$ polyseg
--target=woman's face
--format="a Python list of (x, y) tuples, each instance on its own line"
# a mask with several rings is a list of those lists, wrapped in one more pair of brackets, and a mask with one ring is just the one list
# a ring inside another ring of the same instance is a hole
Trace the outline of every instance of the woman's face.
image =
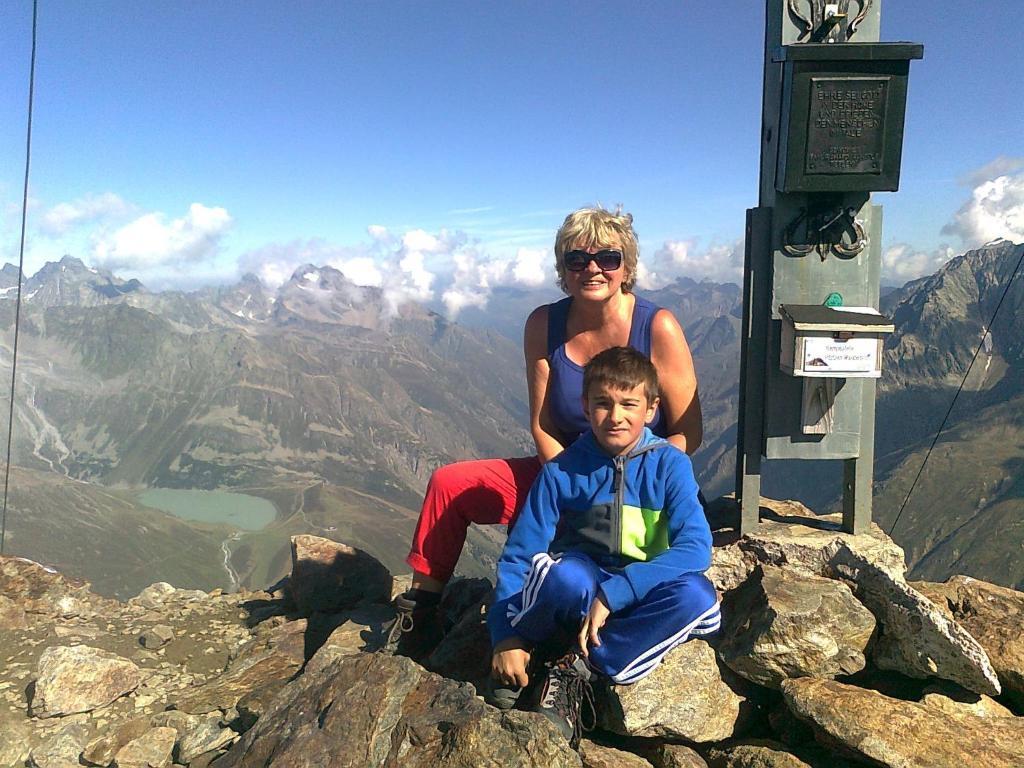
[[(564, 269), (565, 281), (568, 292), (573, 298), (598, 301), (609, 298), (620, 292), (625, 275), (625, 267), (623, 263), (613, 270), (603, 269), (593, 260), (589, 260), (582, 271), (576, 272)], [(621, 246), (617, 243), (586, 245), (577, 242), (570, 250), (582, 250), (590, 254), (595, 254), (603, 250), (612, 250), (621, 252)]]

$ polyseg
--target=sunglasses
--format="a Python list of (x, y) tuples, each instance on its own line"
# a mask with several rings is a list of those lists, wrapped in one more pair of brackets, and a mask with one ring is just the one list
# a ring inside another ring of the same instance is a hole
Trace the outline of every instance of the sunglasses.
[(622, 265), (623, 255), (619, 250), (602, 250), (592, 254), (585, 250), (577, 249), (565, 253), (563, 257), (563, 265), (568, 271), (577, 272), (585, 270), (588, 264), (593, 261), (601, 271), (615, 271)]

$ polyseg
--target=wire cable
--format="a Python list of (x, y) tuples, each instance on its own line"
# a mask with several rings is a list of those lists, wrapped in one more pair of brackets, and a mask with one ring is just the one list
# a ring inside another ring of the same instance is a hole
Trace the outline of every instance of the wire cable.
[(12, 363), (8, 433), (7, 437), (2, 516), (0, 523), (0, 555), (3, 555), (5, 545), (13, 429), (16, 370), (22, 296), (22, 285), (26, 229), (31, 150), (32, 124), (37, 33), (38, 0), (33, 1), (30, 66), (29, 79), (25, 160), (18, 272), (12, 357)]
[(926, 464), (941, 434), (971, 371), (978, 355), (984, 344), (986, 336), (990, 333), (999, 310), (1024, 260), (1024, 247), (1022, 247), (1020, 257), (1013, 272), (1008, 281), (988, 323), (985, 327), (987, 332), (982, 336), (961, 382), (919, 468), (918, 472), (894, 521), (888, 532), (890, 538), (922, 474)]

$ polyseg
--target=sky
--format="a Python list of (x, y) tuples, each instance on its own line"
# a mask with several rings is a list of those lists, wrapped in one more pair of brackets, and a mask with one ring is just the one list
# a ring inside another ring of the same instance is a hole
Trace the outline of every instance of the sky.
[[(251, 271), (272, 288), (305, 263), (334, 265), (359, 284), (379, 285), (412, 299), (443, 299), (451, 315), (468, 305), (483, 305), (494, 287), (553, 285), (553, 235), (569, 210), (596, 203), (631, 211), (641, 244), (641, 287), (654, 288), (679, 276), (737, 283), (741, 278), (744, 210), (757, 204), (764, 7), (753, 0), (613, 2), (345, 2), (40, 0), (25, 273), (68, 254), (157, 290), (232, 282)], [(883, 280), (896, 284), (933, 271), (951, 256), (998, 237), (1024, 241), (1024, 84), (1017, 0), (944, 0), (890, 0), (882, 5), (882, 40), (924, 42), (925, 59), (912, 63), (900, 191), (874, 197), (884, 207)], [(0, 260), (17, 263), (23, 182), (32, 2), (5, 0), (0, 15)]]

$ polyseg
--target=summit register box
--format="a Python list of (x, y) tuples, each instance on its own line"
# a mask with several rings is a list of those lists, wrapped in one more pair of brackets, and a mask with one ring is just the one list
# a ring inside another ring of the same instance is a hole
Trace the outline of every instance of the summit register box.
[(808, 43), (780, 46), (772, 60), (783, 64), (783, 87), (776, 188), (781, 192), (851, 192), (894, 191), (898, 189), (910, 60), (923, 58), (923, 45), (911, 43)]
[(891, 320), (868, 307), (831, 307), (819, 305), (780, 305), (781, 326), (780, 366), (783, 372), (796, 377), (839, 378), (880, 378), (884, 334), (894, 332), (894, 326)]

